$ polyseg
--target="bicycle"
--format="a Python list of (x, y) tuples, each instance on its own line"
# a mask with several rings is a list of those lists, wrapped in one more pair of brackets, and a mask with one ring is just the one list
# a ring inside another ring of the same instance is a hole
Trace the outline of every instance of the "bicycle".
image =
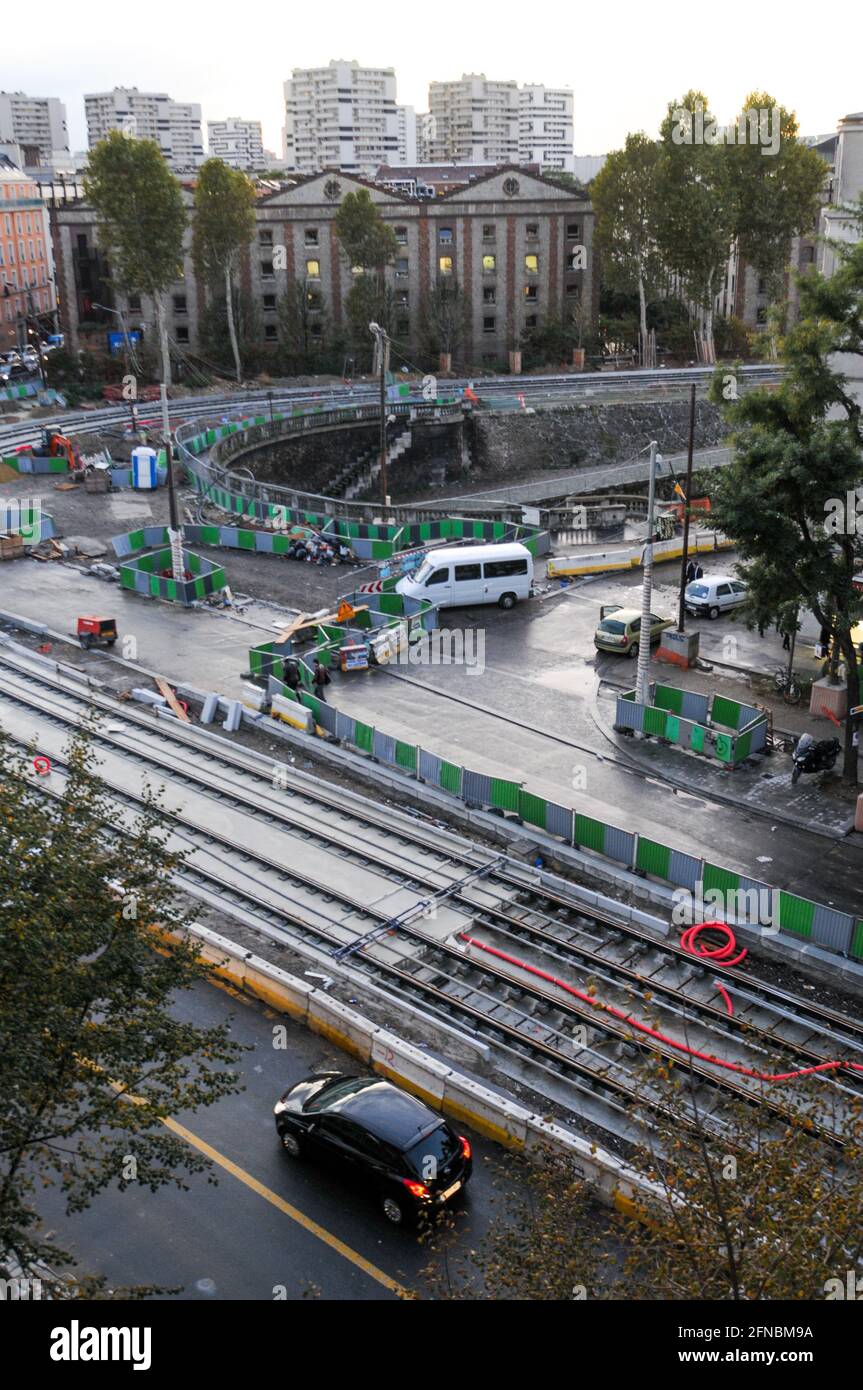
[(802, 694), (802, 688), (794, 672), (785, 667), (781, 667), (774, 672), (774, 687), (777, 694), (781, 694), (785, 703), (791, 705), (799, 705)]

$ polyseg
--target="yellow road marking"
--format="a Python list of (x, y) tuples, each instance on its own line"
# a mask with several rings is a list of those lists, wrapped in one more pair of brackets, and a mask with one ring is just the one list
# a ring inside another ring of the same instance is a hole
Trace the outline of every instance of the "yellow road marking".
[(266, 1186), (191, 1131), (171, 1118), (166, 1118), (162, 1121), (170, 1130), (184, 1140), (326, 1245), (400, 1298), (412, 1299), (416, 1296), (409, 1290)]

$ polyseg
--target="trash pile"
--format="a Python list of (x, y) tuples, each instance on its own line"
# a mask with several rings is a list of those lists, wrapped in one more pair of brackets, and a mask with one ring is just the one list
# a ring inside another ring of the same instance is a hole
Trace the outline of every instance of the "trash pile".
[(350, 548), (345, 545), (337, 538), (327, 539), (322, 534), (311, 531), (291, 532), (290, 543), (285, 558), (321, 565), (331, 565), (355, 562), (356, 558)]

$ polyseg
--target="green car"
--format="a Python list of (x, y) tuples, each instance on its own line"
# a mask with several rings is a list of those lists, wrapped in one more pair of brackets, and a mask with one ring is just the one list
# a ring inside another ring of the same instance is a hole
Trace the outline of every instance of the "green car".
[[(638, 653), (642, 615), (640, 610), (613, 605), (601, 607), (600, 614), (601, 620), (595, 631), (594, 644), (597, 650), (620, 653), (635, 658)], [(657, 642), (662, 631), (674, 625), (672, 620), (661, 618), (651, 614), (650, 644)]]

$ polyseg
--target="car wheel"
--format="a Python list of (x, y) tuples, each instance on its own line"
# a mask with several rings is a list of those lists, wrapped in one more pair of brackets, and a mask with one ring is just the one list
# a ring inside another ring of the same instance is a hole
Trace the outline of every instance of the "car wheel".
[(388, 1221), (394, 1225), (401, 1225), (405, 1224), (406, 1218), (406, 1213), (402, 1205), (395, 1197), (388, 1193), (381, 1195), (380, 1202), (381, 1210)]
[(297, 1158), (301, 1156), (302, 1150), (300, 1142), (297, 1136), (291, 1130), (287, 1129), (282, 1132), (281, 1137), (282, 1150), (293, 1158)]
[(637, 659), (639, 651), (639, 644), (636, 642), (631, 645), (627, 654), (632, 659)]
[(708, 615), (710, 619), (717, 619), (720, 615), (720, 610), (717, 606), (713, 606), (708, 610)]
[(514, 607), (516, 602), (516, 597), (513, 593), (502, 594), (498, 601), (499, 607), (503, 609), (508, 610)]

